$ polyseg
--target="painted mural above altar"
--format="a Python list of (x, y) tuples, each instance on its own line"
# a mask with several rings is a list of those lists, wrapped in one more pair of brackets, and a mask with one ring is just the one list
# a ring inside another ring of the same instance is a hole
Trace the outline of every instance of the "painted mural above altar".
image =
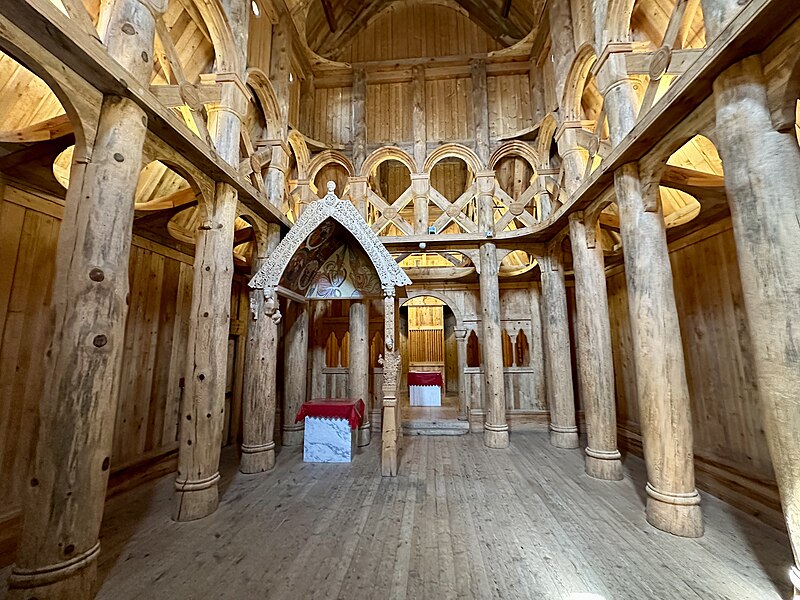
[(306, 297), (318, 299), (357, 298), (368, 296), (379, 296), (382, 292), (380, 279), (367, 256), (359, 249), (349, 245), (345, 245), (337, 249), (319, 269), (313, 282), (306, 293)]

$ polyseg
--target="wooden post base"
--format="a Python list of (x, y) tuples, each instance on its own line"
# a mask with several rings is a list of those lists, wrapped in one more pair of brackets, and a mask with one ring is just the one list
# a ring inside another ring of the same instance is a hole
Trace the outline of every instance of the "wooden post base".
[(243, 444), (241, 448), (242, 452), (239, 469), (241, 473), (248, 474), (254, 474), (268, 471), (274, 468), (275, 464), (275, 442), (270, 443), (258, 446), (247, 446)]
[(176, 495), (174, 506), (173, 520), (181, 522), (196, 520), (207, 516), (213, 513), (219, 505), (218, 486), (220, 476), (217, 472), (212, 477), (199, 481), (190, 481), (178, 479), (175, 483)]
[(579, 438), (577, 427), (564, 427), (556, 426), (551, 424), (550, 429), (550, 442), (555, 447), (565, 449), (574, 449), (580, 447)]
[(65, 598), (93, 598), (96, 593), (96, 583), (97, 559), (100, 547), (98, 543), (88, 551), (56, 565), (49, 565), (33, 569), (20, 568), (15, 566), (8, 580), (9, 589), (8, 596), (9, 600), (28, 600), (33, 598), (41, 600), (59, 600)]
[(659, 529), (677, 536), (692, 538), (702, 537), (704, 532), (699, 493), (695, 490), (688, 493), (667, 493), (655, 490), (648, 482), (646, 490), (648, 496), (646, 507), (646, 519), (650, 524)]
[(509, 436), (508, 425), (493, 426), (488, 423), (484, 425), (484, 443), (486, 447), (494, 449), (501, 449), (509, 447)]
[(592, 449), (588, 447), (585, 450), (586, 454), (585, 461), (585, 472), (591, 477), (604, 480), (615, 481), (623, 480), (623, 470), (619, 451), (601, 451)]
[(301, 424), (299, 428), (283, 428), (282, 433), (282, 446), (302, 446), (304, 442), (304, 428)]
[(358, 428), (357, 433), (357, 445), (360, 447), (368, 446), (371, 441), (371, 429), (372, 427), (370, 422), (366, 422)]

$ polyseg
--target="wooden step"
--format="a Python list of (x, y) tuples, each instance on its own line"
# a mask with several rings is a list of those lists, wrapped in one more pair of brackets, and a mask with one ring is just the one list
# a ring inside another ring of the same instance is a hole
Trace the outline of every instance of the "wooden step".
[(416, 419), (403, 422), (403, 435), (445, 436), (463, 435), (469, 433), (469, 422), (450, 419), (440, 420), (424, 420)]

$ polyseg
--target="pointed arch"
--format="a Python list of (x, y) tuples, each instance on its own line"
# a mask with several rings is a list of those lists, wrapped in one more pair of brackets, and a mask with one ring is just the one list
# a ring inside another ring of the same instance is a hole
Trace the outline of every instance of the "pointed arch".
[(394, 293), (395, 288), (410, 285), (411, 281), (358, 212), (354, 205), (348, 201), (339, 199), (333, 192), (333, 185), (329, 184), (329, 193), (322, 199), (313, 203), (308, 207), (250, 282), (249, 286), (254, 289), (264, 289), (266, 294), (271, 292), (279, 283), (285, 269), (296, 252), (309, 236), (327, 219), (332, 219), (338, 222), (353, 235), (369, 258), (375, 268), (384, 291)]

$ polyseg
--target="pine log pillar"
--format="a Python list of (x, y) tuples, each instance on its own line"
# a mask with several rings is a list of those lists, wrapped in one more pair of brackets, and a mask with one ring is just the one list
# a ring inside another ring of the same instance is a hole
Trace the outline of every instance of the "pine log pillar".
[[(650, 194), (645, 196), (637, 164), (626, 164), (615, 172), (615, 189), (621, 229), (639, 407), (642, 426), (642, 441), (648, 478), (646, 516), (649, 523), (662, 530), (684, 537), (699, 537), (704, 533), (699, 495), (695, 488), (691, 407), (663, 215), (656, 185), (649, 186)], [(612, 53), (598, 74), (598, 82), (604, 93), (612, 142), (617, 145), (636, 124), (636, 96), (624, 67), (624, 55)]]
[[(583, 398), (588, 440), (585, 463), (586, 474), (599, 479), (618, 480), (623, 478), (621, 456), (617, 448), (617, 434), (614, 377), (611, 338), (603, 254), (600, 240), (599, 223), (595, 218), (590, 220), (581, 213), (573, 213), (569, 218), (574, 271), (577, 312), (577, 350), (578, 380)], [(589, 228), (593, 228), (593, 233), (589, 234)]]
[(725, 171), (725, 182), (732, 218), (746, 311), (753, 351), (764, 425), (795, 562), (791, 575), (796, 597), (800, 597), (800, 444), (800, 260), (800, 229), (797, 218), (800, 213), (800, 153), (793, 123), (787, 123), (786, 130), (779, 132), (773, 128), (766, 86), (759, 57), (751, 57), (727, 69), (714, 83), (716, 110), (716, 141)]
[(326, 397), (326, 382), (323, 370), (326, 365), (326, 341), (322, 335), (327, 306), (325, 301), (316, 300), (311, 305), (309, 340), (309, 369), (308, 388), (311, 399)]
[[(218, 505), (219, 462), (225, 414), (225, 389), (227, 362), (227, 341), (229, 336), (231, 284), (234, 270), (232, 253), (238, 196), (235, 188), (228, 184), (217, 183), (214, 202), (206, 205), (205, 219), (197, 232), (195, 254), (191, 312), (187, 356), (187, 374), (181, 416), (179, 457), (173, 518), (178, 521), (189, 521), (204, 517), (214, 512)], [(238, 164), (241, 116), (246, 106), (245, 87), (235, 74), (225, 74), (224, 81), (217, 75), (222, 94), (219, 103), (207, 106), (210, 133), (215, 142), (217, 153), (230, 164)]]
[(550, 415), (550, 442), (555, 447), (570, 449), (579, 447), (578, 429), (576, 423), (575, 400), (572, 376), (568, 316), (564, 272), (560, 251), (551, 249), (541, 262), (542, 324), (545, 357), (546, 385)]
[(469, 421), (469, 405), (466, 393), (466, 380), (465, 369), (467, 362), (467, 329), (463, 328), (459, 329), (457, 328), (454, 332), (456, 337), (457, 359), (457, 364), (459, 365), (458, 378), (458, 384), (459, 388), (458, 395), (458, 419), (464, 421)]
[(367, 177), (357, 176), (359, 177), (349, 177), (348, 182), (350, 189), (350, 198), (357, 210), (364, 220), (367, 220), (369, 203), (367, 199), (368, 181)]
[[(499, 290), (499, 267), (496, 245), (490, 242), (483, 242), (480, 247), (480, 271), (479, 276), (482, 330), (483, 338), (481, 346), (484, 375), (484, 406), (486, 415), (484, 425), (484, 444), (490, 448), (506, 448), (509, 444), (509, 434), (506, 416), (502, 342), (502, 333)], [(493, 196), (495, 181), (493, 172), (477, 173), (479, 220), (479, 224), (482, 232), (493, 235), (494, 229), (493, 206)]]
[[(40, 403), (38, 436), (23, 505), (23, 522), (14, 566), (9, 579), (9, 599), (86, 599), (94, 597), (99, 546), (98, 536), (102, 518), (112, 450), (127, 308), (129, 255), (134, 213), (134, 194), (140, 173), (147, 121), (144, 111), (131, 100), (106, 95), (101, 107), (90, 163), (73, 163), (64, 216), (59, 238), (55, 281), (52, 297), (53, 336), (41, 371), (46, 380)], [(115, 4), (104, 36), (108, 51), (141, 85), (148, 83), (152, 64), (155, 23), (152, 13), (138, 0), (120, 0)]]
[(700, 506), (700, 496), (695, 488), (691, 409), (677, 308), (675, 302), (664, 219), (658, 198), (645, 198), (639, 178), (639, 170), (635, 164), (626, 164), (615, 173), (615, 185), (623, 247), (635, 365), (642, 429), (642, 443), (647, 471), (647, 521), (655, 527), (686, 538), (703, 536), (703, 521)]
[[(263, 289), (252, 289), (250, 293), (250, 309), (244, 371), (244, 382), (242, 406), (243, 422), (240, 468), (240, 472), (251, 474), (271, 470), (275, 464), (274, 424), (276, 409), (276, 370), (279, 312), (274, 311), (274, 306), (266, 303)], [(258, 272), (269, 254), (279, 243), (280, 229), (277, 224), (269, 224), (265, 241), (258, 245), (259, 256), (254, 266), (254, 272)]]
[(428, 198), (430, 186), (430, 175), (427, 173), (411, 174), (411, 183), (413, 195), (414, 221), (414, 231), (415, 235), (424, 235), (428, 233), (429, 219), (429, 211)]
[(368, 329), (369, 325), (369, 305), (366, 301), (356, 300), (351, 300), (349, 312), (349, 355), (348, 394), (349, 398), (362, 400), (365, 406), (364, 417), (358, 431), (358, 446), (367, 446), (371, 440), (370, 405), (369, 388), (369, 357), (370, 353)]
[(307, 305), (290, 300), (287, 305), (283, 331), (284, 343), (284, 360), (283, 387), (284, 409), (282, 413), (282, 440), (284, 446), (295, 446), (303, 444), (304, 434), (304, 423), (295, 423), (295, 418), (302, 405), (307, 399), (306, 395), (308, 342), (309, 326)]

